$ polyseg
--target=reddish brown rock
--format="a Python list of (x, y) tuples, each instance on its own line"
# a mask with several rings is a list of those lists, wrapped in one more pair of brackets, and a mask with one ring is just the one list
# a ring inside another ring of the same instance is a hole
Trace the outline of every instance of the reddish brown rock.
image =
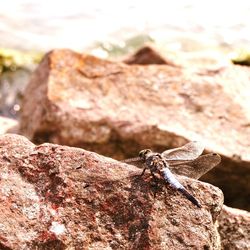
[(224, 205), (221, 213), (218, 218), (219, 226), (219, 231), (221, 238), (222, 249), (245, 250), (246, 250), (250, 249), (250, 213), (246, 211), (241, 210), (232, 208), (225, 206)]
[(164, 58), (158, 51), (151, 46), (145, 46), (140, 49), (133, 55), (124, 60), (125, 63), (130, 64), (139, 64), (143, 65), (154, 64), (166, 64), (168, 65), (177, 67), (177, 65), (169, 59)]
[(0, 177), (1, 184), (0, 195), (1, 199), (0, 208), (0, 249), (189, 249), (220, 249), (216, 220), (222, 207), (223, 195), (219, 189), (211, 185), (179, 176), (181, 182), (191, 191), (202, 204), (202, 208), (198, 208), (160, 180), (157, 190), (152, 184), (150, 174), (140, 177), (141, 170), (134, 166), (125, 164), (78, 148), (73, 148), (51, 144), (44, 144), (36, 146), (23, 137), (7, 134), (0, 137)]
[(238, 207), (245, 207), (249, 206), (246, 198), (250, 193), (249, 169), (250, 165), (249, 145), (250, 131), (250, 108), (249, 97), (250, 87), (249, 83), (250, 73), (250, 68), (234, 65), (216, 70), (178, 68), (166, 65), (133, 66), (102, 60), (92, 56), (78, 54), (68, 50), (55, 50), (46, 56), (32, 77), (25, 94), (22, 110), (20, 132), (35, 142), (48, 141), (55, 143), (81, 147), (98, 152), (102, 154), (118, 158), (135, 156), (141, 148), (151, 148), (158, 151), (171, 147), (179, 146), (191, 140), (203, 140), (208, 151), (214, 151), (224, 156), (223, 164), (208, 176), (208, 180), (221, 187), (225, 191), (228, 204), (236, 203)]

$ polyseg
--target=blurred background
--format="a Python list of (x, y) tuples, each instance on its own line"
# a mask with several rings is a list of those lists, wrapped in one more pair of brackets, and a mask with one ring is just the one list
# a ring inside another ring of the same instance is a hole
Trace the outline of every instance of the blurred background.
[(17, 118), (23, 91), (29, 79), (30, 75), (45, 53), (54, 48), (69, 48), (82, 52), (89, 52), (102, 58), (119, 57), (131, 53), (149, 41), (157, 44), (163, 48), (173, 51), (191, 52), (200, 51), (211, 51), (221, 53), (227, 58), (237, 57), (238, 52), (249, 48), (250, 40), (250, 2), (242, 0), (234, 1), (206, 1), (186, 0), (172, 1), (156, 0), (152, 1), (130, 0), (125, 1), (105, 0), (79, 1), (75, 0), (67, 1), (55, 1), (16, 0), (8, 1), (0, 0), (1, 9), (0, 16), (0, 115), (8, 117)]

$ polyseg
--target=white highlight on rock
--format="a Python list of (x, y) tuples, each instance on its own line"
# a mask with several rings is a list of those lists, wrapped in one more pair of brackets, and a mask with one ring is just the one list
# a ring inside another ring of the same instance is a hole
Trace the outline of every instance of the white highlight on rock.
[(50, 231), (56, 234), (57, 235), (63, 234), (66, 230), (65, 226), (64, 225), (57, 222), (53, 221), (51, 226), (49, 230)]

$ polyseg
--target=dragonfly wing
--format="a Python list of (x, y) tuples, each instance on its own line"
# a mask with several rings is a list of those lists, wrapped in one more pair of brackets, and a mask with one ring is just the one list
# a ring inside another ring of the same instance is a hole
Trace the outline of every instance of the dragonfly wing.
[(136, 158), (131, 158), (120, 161), (127, 164), (133, 165), (140, 168), (144, 168), (145, 167), (145, 163), (142, 161), (140, 157), (134, 157)]
[(162, 153), (162, 156), (167, 160), (193, 160), (200, 156), (202, 153), (204, 149), (204, 145), (201, 142), (195, 141), (188, 143), (181, 147), (167, 150)]
[(180, 175), (184, 175), (191, 178), (198, 179), (213, 168), (220, 163), (221, 159), (220, 155), (213, 153), (209, 154), (203, 155), (192, 161), (174, 162), (169, 162), (169, 167), (172, 173), (174, 173)]

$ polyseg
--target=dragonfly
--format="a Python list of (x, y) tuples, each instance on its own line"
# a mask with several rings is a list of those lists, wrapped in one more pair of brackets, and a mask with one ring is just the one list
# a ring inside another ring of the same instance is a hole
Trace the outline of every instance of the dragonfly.
[(187, 190), (177, 179), (174, 175), (183, 175), (191, 178), (198, 179), (203, 175), (220, 163), (221, 159), (220, 154), (212, 153), (201, 155), (204, 150), (204, 145), (197, 141), (193, 141), (188, 143), (183, 146), (167, 150), (161, 153), (156, 153), (149, 149), (145, 149), (139, 152), (139, 156), (137, 157), (127, 159), (122, 162), (134, 165), (143, 168), (141, 175), (142, 177), (146, 170), (150, 170), (152, 176), (155, 180), (157, 179), (156, 175), (158, 175), (162, 178), (174, 189), (175, 189), (181, 193), (190, 201), (195, 205), (200, 208), (202, 208), (198, 200), (190, 193)]

